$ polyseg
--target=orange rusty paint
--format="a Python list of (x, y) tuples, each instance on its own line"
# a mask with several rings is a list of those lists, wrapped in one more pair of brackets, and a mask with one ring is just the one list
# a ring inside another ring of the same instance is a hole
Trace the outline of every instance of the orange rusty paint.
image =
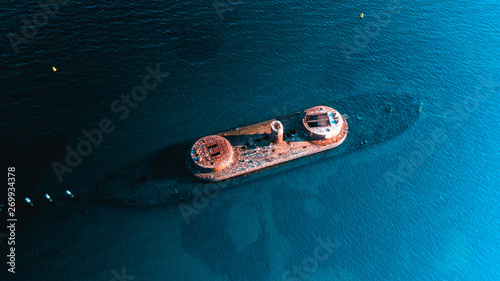
[(211, 135), (202, 138), (195, 142), (191, 149), (190, 155), (195, 165), (202, 169), (210, 171), (216, 171), (221, 170), (227, 167), (231, 162), (233, 158), (233, 149), (229, 141), (223, 137), (216, 135)]
[[(335, 148), (347, 138), (348, 125), (345, 117), (335, 110), (325, 106), (320, 106), (301, 112), (239, 128), (218, 134), (220, 140), (227, 140), (226, 147), (232, 148), (232, 158), (222, 158), (213, 164), (206, 157), (201, 160), (196, 158), (196, 148), (206, 156), (206, 144), (201, 142), (208, 137), (205, 137), (197, 141), (186, 161), (189, 172), (200, 180), (214, 182), (220, 181), (243, 175), (275, 165)], [(283, 138), (282, 142), (276, 142), (278, 123), (283, 131)], [(328, 132), (324, 130), (314, 130), (319, 127), (335, 129)], [(310, 130), (314, 132), (313, 138), (310, 134)], [(325, 116), (323, 117), (307, 117), (305, 116)], [(208, 136), (211, 140), (217, 136)]]
[(308, 135), (315, 140), (323, 140), (332, 138), (338, 135), (341, 129), (342, 124), (341, 124), (343, 120), (340, 119), (340, 114), (334, 109), (330, 107), (324, 106), (316, 106), (305, 111), (304, 116), (302, 120), (302, 124), (303, 128)]
[(340, 140), (340, 143), (344, 140), (347, 134), (348, 128), (348, 124), (344, 116), (340, 115), (340, 119), (343, 121), (342, 126), (339, 133), (335, 136), (328, 139), (318, 140), (310, 140), (310, 142), (319, 145), (325, 145), (338, 143)]
[(271, 122), (271, 129), (270, 138), (273, 143), (282, 143), (283, 141), (283, 126), (280, 121), (276, 121), (278, 120)]

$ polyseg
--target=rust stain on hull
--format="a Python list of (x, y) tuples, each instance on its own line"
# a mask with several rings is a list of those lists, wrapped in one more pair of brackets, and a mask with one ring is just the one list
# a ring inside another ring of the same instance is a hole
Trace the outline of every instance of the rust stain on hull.
[(346, 118), (332, 108), (325, 106), (317, 106), (300, 113), (269, 120), (199, 139), (192, 147), (186, 157), (186, 164), (190, 173), (197, 178), (204, 181), (215, 182), (229, 179), (296, 159), (331, 149), (340, 145), (347, 138), (348, 126)]

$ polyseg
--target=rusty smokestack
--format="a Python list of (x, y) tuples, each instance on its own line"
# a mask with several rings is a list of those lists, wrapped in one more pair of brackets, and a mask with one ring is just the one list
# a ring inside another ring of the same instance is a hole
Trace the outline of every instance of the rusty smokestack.
[(283, 133), (284, 131), (282, 123), (279, 121), (276, 120), (271, 123), (271, 131), (270, 138), (271, 142), (276, 143), (282, 143), (283, 139)]

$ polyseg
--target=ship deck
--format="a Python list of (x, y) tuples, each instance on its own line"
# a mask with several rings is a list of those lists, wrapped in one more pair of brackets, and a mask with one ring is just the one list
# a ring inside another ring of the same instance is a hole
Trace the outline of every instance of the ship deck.
[[(205, 171), (195, 166), (188, 155), (186, 158), (186, 162), (189, 172), (200, 180), (213, 182), (225, 180), (289, 161), (331, 149), (336, 147), (344, 141), (347, 135), (348, 127), (345, 117), (341, 116), (344, 120), (340, 134), (331, 140), (325, 141), (312, 140), (308, 135), (304, 133), (300, 124), (302, 113), (300, 113), (284, 116), (278, 119), (273, 119), (261, 122), (218, 134), (228, 140), (231, 144), (234, 150), (234, 158), (230, 166), (220, 171)], [(271, 123), (276, 120), (283, 124), (285, 134), (283, 142), (279, 143), (275, 143), (271, 142), (269, 136), (271, 132)]]

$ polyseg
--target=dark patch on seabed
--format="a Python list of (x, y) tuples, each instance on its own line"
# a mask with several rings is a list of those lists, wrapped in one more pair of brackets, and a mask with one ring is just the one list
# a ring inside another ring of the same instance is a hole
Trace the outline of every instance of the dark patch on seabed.
[(344, 155), (385, 142), (401, 134), (418, 120), (420, 100), (416, 97), (408, 94), (399, 95), (385, 94), (359, 96), (338, 101), (326, 102), (326, 105), (331, 106), (341, 113), (348, 115), (349, 133), (343, 144), (334, 149), (308, 157), (302, 158), (257, 172), (218, 183), (203, 183), (191, 176), (185, 167), (185, 154), (195, 140), (191, 140), (166, 147), (153, 152), (125, 166), (101, 182), (95, 189), (95, 194), (102, 199), (120, 204), (144, 206), (166, 203), (177, 203), (188, 199), (194, 196), (193, 190), (210, 189), (223, 189), (279, 172), (302, 166), (325, 158)]

